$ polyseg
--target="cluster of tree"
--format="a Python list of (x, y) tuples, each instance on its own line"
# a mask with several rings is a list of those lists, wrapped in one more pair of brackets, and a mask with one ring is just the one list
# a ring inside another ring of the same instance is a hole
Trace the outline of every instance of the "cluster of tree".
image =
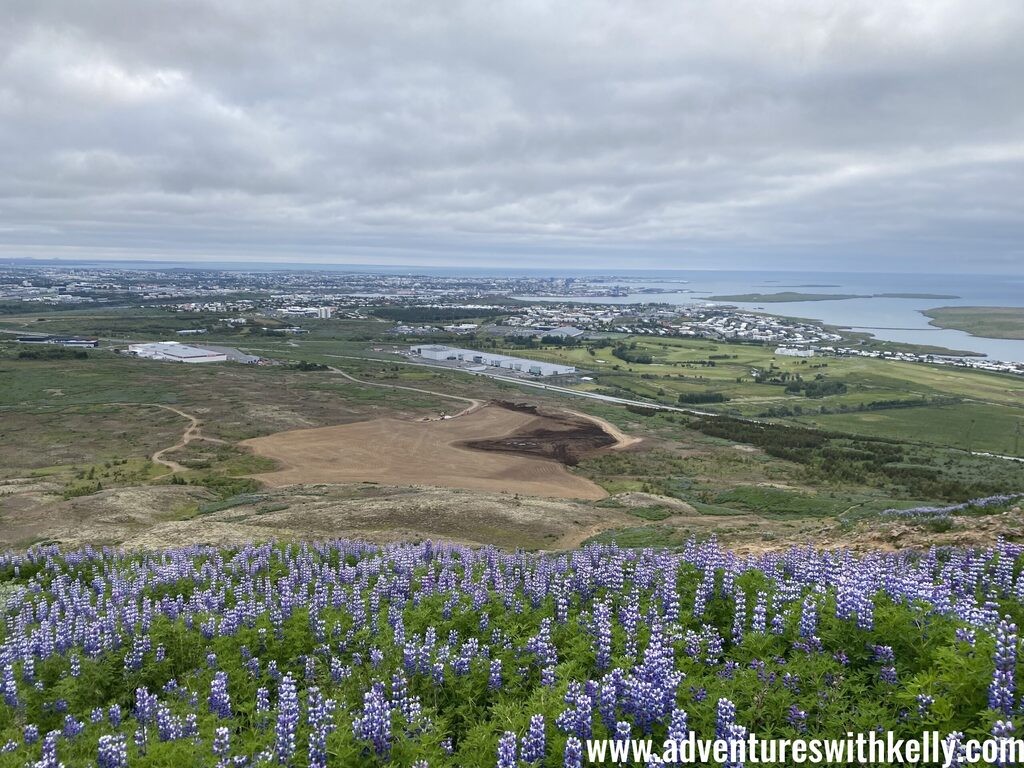
[[(584, 343), (582, 339), (558, 336), (546, 335), (539, 337), (531, 335), (511, 335), (503, 337), (503, 345), (505, 348), (520, 349), (537, 349), (544, 345), (566, 347), (576, 347), (580, 346)], [(590, 354), (595, 354), (592, 350)]]
[(18, 354), (18, 359), (27, 360), (59, 360), (74, 359), (79, 360), (88, 358), (88, 353), (83, 349), (66, 348), (57, 346), (48, 346), (22, 350)]
[(759, 423), (726, 417), (705, 417), (692, 422), (693, 427), (705, 434), (736, 442), (754, 445), (769, 454), (781, 458), (804, 463), (810, 460), (813, 451), (827, 444), (829, 438), (824, 432), (805, 427)]
[(729, 399), (723, 393), (711, 391), (698, 392), (683, 393), (678, 396), (678, 402), (682, 404), (700, 404), (723, 403)]
[(381, 306), (369, 309), (370, 313), (377, 317), (404, 323), (445, 323), (480, 318), (490, 318), (513, 313), (509, 310), (504, 308), (446, 307), (424, 306)]
[(845, 394), (847, 390), (846, 384), (842, 381), (827, 379), (820, 374), (810, 381), (806, 381), (798, 376), (796, 380), (789, 383), (785, 388), (786, 394), (802, 394), (809, 398), (822, 398), (828, 396)]
[(640, 364), (649, 364), (653, 362), (652, 355), (648, 352), (639, 350), (635, 341), (628, 345), (624, 344), (617, 345), (612, 351), (613, 356), (626, 362)]
[(727, 417), (706, 417), (691, 421), (691, 426), (708, 435), (757, 446), (770, 455), (804, 465), (810, 479), (816, 482), (869, 485), (914, 498), (960, 501), (1013, 491), (1019, 484), (1024, 470), (1012, 475), (1004, 468), (986, 475), (973, 466), (951, 471), (949, 454), (902, 444), (890, 439), (857, 437), (799, 426), (753, 422)]
[(756, 415), (762, 418), (779, 418), (800, 416), (808, 412), (825, 415), (832, 414), (856, 413), (883, 410), (922, 407), (937, 407), (956, 404), (963, 399), (956, 396), (940, 396), (932, 398), (921, 397), (917, 398), (880, 400), (864, 403), (852, 404), (842, 403), (830, 406), (823, 405), (814, 410), (808, 411), (797, 404), (791, 407), (787, 405), (772, 406)]
[(656, 415), (660, 412), (660, 409), (631, 404), (626, 405), (626, 410), (632, 413), (648, 417)]
[(303, 360), (286, 366), (290, 369), (302, 371), (326, 371), (330, 367), (324, 364), (313, 363)]

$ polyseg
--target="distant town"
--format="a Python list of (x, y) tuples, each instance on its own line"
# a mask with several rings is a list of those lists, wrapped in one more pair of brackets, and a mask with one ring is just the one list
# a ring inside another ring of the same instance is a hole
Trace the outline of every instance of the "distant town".
[[(63, 309), (147, 307), (204, 319), (216, 314), (215, 329), (259, 328), (258, 332), (299, 336), (308, 333), (304, 320), (392, 320), (387, 332), (397, 339), (451, 336), (496, 336), (558, 339), (591, 338), (618, 334), (707, 339), (772, 346), (776, 354), (798, 356), (866, 356), (1024, 375), (1024, 363), (898, 348), (844, 334), (844, 330), (700, 299), (683, 304), (660, 303), (655, 296), (668, 290), (639, 285), (625, 277), (482, 277), (298, 271), (248, 272), (195, 269), (125, 269), (110, 267), (0, 265), (0, 316), (34, 311), (55, 312)], [(160, 347), (128, 349), (129, 354), (161, 360), (258, 362), (260, 358), (199, 343), (212, 328), (198, 324), (178, 331)], [(18, 341), (69, 346), (96, 346), (98, 339), (25, 334)], [(639, 293), (652, 294), (652, 301), (632, 304), (593, 302), (596, 297), (620, 297)], [(672, 293), (686, 293), (685, 281), (678, 281)], [(207, 353), (189, 352), (184, 342), (191, 339), (192, 347)], [(276, 320), (272, 327), (259, 321), (262, 317)]]

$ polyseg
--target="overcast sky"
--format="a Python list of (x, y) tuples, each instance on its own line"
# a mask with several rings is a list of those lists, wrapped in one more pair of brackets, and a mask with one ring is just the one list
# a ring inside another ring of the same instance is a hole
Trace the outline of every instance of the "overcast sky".
[(1022, 0), (864, 0), (591, 1), (329, 0), (4, 0), (0, 9), (0, 258), (35, 257), (592, 267), (803, 268), (1018, 272), (1024, 270), (1024, 7)]

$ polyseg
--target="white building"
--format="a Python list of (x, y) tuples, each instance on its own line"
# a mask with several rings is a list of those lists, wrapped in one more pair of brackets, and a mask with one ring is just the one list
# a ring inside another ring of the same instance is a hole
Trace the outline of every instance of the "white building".
[(813, 349), (800, 348), (784, 347), (781, 346), (775, 349), (774, 354), (783, 356), (804, 357), (812, 357), (816, 354)]
[(320, 319), (330, 319), (333, 315), (335, 311), (335, 307), (329, 306), (321, 306), (317, 308), (317, 317)]
[(500, 368), (540, 376), (545, 376), (575, 373), (575, 367), (566, 365), (515, 357), (489, 352), (484, 352), (441, 345), (418, 345), (410, 348), (412, 353), (431, 360), (465, 362), (480, 366)]
[(188, 363), (227, 362), (227, 354), (182, 344), (177, 342), (152, 342), (154, 343), (133, 344), (128, 347), (129, 353), (138, 357), (147, 359)]

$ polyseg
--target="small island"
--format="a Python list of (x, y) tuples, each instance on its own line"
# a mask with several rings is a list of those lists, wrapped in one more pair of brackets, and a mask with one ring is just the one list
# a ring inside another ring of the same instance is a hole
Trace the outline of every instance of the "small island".
[(976, 337), (1024, 340), (1024, 307), (965, 306), (963, 307), (940, 307), (921, 311), (924, 315), (930, 318), (929, 324), (940, 328), (961, 330)]
[(949, 300), (962, 298), (960, 296), (948, 294), (926, 293), (907, 293), (886, 293), (874, 294), (875, 297), (884, 298), (913, 299), (930, 299)]
[(725, 302), (764, 303), (808, 302), (813, 301), (840, 300), (871, 298), (924, 299), (956, 299), (961, 297), (955, 295), (922, 293), (893, 293), (859, 294), (806, 293), (790, 291), (772, 293), (754, 293), (710, 296), (708, 300)]
[(710, 296), (709, 300), (722, 302), (771, 303), (801, 302), (810, 301), (841, 300), (859, 298), (871, 298), (867, 295), (847, 294), (806, 293), (787, 291), (775, 293), (756, 293)]

